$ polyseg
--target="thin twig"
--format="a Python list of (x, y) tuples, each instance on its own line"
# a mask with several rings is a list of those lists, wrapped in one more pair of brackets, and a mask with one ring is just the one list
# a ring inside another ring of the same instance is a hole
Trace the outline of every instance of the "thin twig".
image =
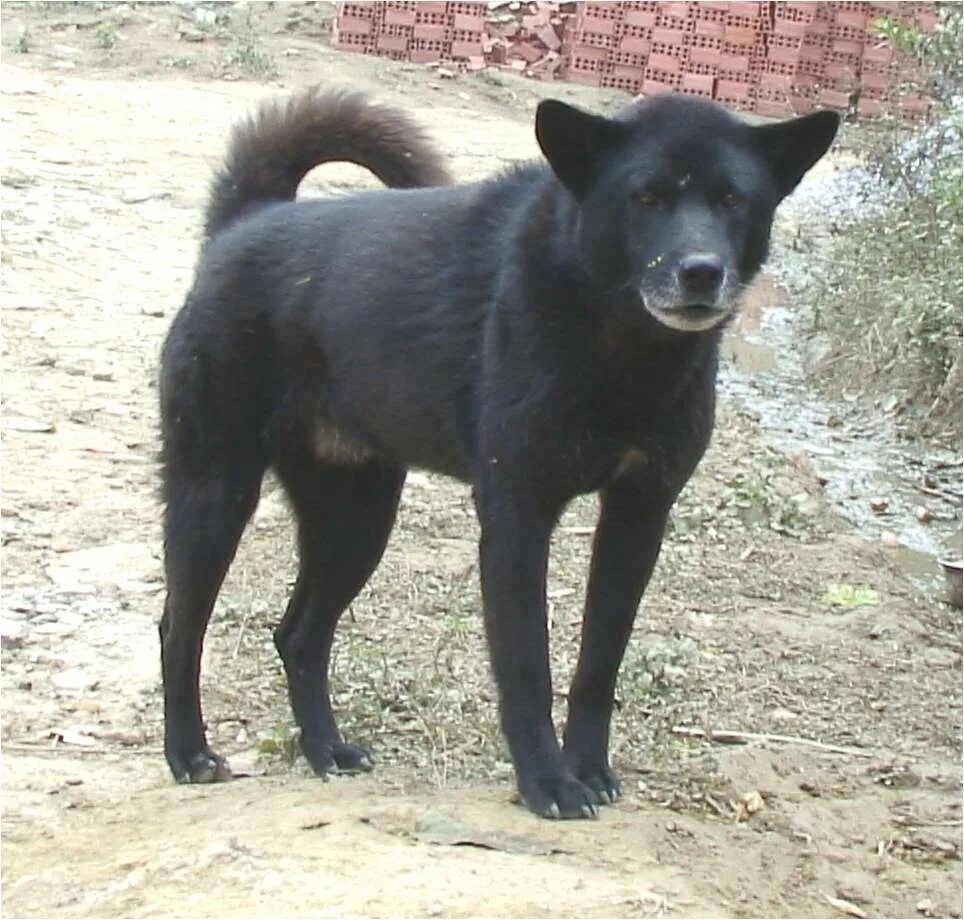
[(962, 495), (953, 491), (933, 488), (919, 485), (918, 490), (925, 494), (939, 498), (946, 502), (957, 505), (962, 504)]
[(687, 737), (700, 738), (717, 743), (742, 744), (756, 741), (803, 745), (825, 751), (871, 758), (879, 755), (873, 752), (858, 748), (827, 744), (800, 737), (775, 734), (766, 734), (726, 730), (707, 730), (691, 727), (677, 726), (672, 729), (673, 733)]

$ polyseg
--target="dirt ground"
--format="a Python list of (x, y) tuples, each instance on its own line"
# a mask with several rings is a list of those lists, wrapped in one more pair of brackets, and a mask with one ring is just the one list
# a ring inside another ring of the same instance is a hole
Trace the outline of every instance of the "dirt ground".
[[(742, 405), (725, 401), (713, 448), (681, 500), (621, 676), (612, 754), (628, 795), (594, 822), (542, 822), (515, 803), (483, 648), (475, 556), (477, 533), (467, 490), (436, 477), (413, 473), (383, 565), (342, 623), (335, 663), (335, 702), (347, 736), (374, 744), (380, 761), (371, 776), (316, 780), (292, 753), (291, 721), (270, 633), (293, 581), (295, 562), (287, 510), (270, 482), (215, 611), (205, 653), (203, 689), (210, 736), (244, 778), (230, 784), (192, 788), (173, 785), (161, 753), (161, 704), (156, 627), (162, 601), (156, 469), (155, 375), (161, 340), (192, 278), (206, 186), (230, 125), (260, 97), (319, 80), (364, 87), (412, 109), (431, 129), (464, 180), (536, 153), (530, 118), (546, 86), (485, 74), (450, 79), (423, 68), (335, 53), (327, 48), (331, 4), (157, 5), (3, 4), (3, 714), (3, 915), (9, 917), (596, 916), (961, 916), (961, 617), (838, 517), (805, 453), (777, 450)], [(574, 502), (556, 538), (550, 581), (554, 670), (561, 691), (574, 663), (594, 501)], [(310, 178), (308, 193), (337, 193), (374, 180), (352, 167), (328, 167)], [(676, 730), (681, 727), (767, 735), (742, 746), (708, 741)], [(551, 92), (606, 111), (615, 97), (584, 88), (556, 86)], [(751, 328), (778, 292), (763, 284), (742, 321)]]

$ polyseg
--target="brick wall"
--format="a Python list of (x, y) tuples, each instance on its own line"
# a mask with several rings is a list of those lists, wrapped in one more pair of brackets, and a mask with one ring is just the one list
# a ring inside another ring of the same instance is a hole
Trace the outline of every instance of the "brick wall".
[(483, 44), (488, 4), (483, 2), (398, 2), (394, 0), (378, 2), (340, 3), (334, 29), (332, 45), (337, 49), (352, 51), (419, 63), (450, 62), (456, 65), (480, 69), (486, 65)]
[(787, 116), (827, 108), (866, 118), (895, 114), (918, 122), (928, 117), (930, 101), (922, 94), (900, 90), (908, 81), (921, 83), (923, 75), (884, 41), (872, 35), (872, 23), (882, 15), (895, 16), (931, 31), (938, 22), (935, 3), (811, 2), (533, 2), (489, 8), (487, 3), (431, 2), (380, 2), (340, 3), (332, 42), (335, 48), (424, 63), (441, 63), (465, 70), (494, 66), (542, 79), (557, 78), (639, 94), (675, 92), (715, 99), (735, 109), (771, 116)]

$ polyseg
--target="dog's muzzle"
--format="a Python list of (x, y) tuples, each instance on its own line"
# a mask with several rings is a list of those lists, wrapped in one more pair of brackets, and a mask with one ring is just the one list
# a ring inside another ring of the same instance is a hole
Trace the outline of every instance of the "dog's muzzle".
[(669, 276), (665, 290), (652, 290), (644, 283), (640, 285), (639, 295), (647, 311), (667, 327), (681, 331), (702, 331), (712, 328), (727, 319), (734, 309), (735, 303), (726, 268), (719, 256), (711, 253), (694, 253), (681, 259), (674, 274)]

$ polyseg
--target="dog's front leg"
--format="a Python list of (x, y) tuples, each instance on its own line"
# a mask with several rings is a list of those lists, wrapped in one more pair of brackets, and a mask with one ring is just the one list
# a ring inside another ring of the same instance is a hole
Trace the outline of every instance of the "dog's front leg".
[(620, 781), (609, 765), (608, 751), (610, 726), (618, 670), (629, 638), (638, 606), (658, 556), (672, 499), (655, 483), (617, 481), (602, 491), (601, 510), (595, 537), (579, 659), (569, 693), (569, 710), (564, 735), (564, 757), (571, 772), (592, 790), (600, 803), (614, 802), (622, 793)]
[(494, 674), (499, 693), (501, 722), (515, 767), (519, 791), (526, 805), (534, 812), (545, 817), (594, 817), (596, 795), (574, 777), (564, 761), (554, 729), (551, 714), (552, 695), (546, 613), (546, 573), (549, 545), (556, 516), (534, 509), (530, 503), (483, 490), (478, 503), (482, 533), (480, 554), (485, 623)]

